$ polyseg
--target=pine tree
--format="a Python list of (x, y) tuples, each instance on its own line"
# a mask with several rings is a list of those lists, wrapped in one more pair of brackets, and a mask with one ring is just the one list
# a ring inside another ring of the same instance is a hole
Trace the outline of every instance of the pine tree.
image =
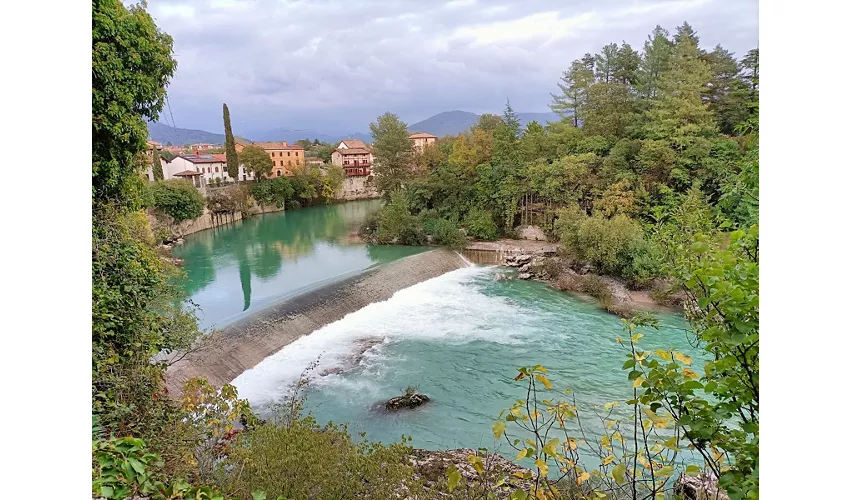
[(553, 101), (549, 108), (554, 112), (559, 114), (563, 119), (572, 114), (573, 124), (578, 128), (579, 120), (583, 118), (583, 107), (586, 101), (588, 88), (594, 81), (592, 66), (588, 67), (585, 60), (575, 60), (571, 65), (569, 70), (564, 72), (558, 85), (561, 91), (560, 95), (551, 94)]
[(507, 99), (506, 103), (506, 107), (503, 116), (503, 120), (505, 124), (511, 132), (514, 138), (518, 140), (520, 133), (520, 122), (518, 117), (511, 107), (509, 99)]
[(644, 54), (639, 67), (637, 87), (640, 94), (643, 98), (654, 99), (656, 96), (659, 76), (669, 68), (669, 60), (673, 49), (673, 45), (669, 38), (669, 33), (660, 26), (656, 26), (652, 33), (644, 45)]
[(615, 42), (602, 47), (602, 53), (595, 56), (595, 60), (596, 76), (598, 80), (605, 83), (609, 83), (615, 79), (615, 73), (617, 68), (618, 50), (618, 46)]
[(614, 77), (617, 82), (630, 86), (634, 85), (637, 81), (637, 74), (641, 61), (639, 53), (632, 48), (629, 44), (624, 42), (617, 52), (616, 62), (614, 72)]
[(236, 150), (234, 137), (232, 133), (229, 110), (225, 102), (223, 105), (223, 115), (225, 134), (225, 151), (227, 159), (227, 172), (230, 177), (238, 182), (238, 173), (239, 163)]
[(157, 147), (154, 146), (152, 150), (152, 168), (154, 180), (158, 181), (164, 179), (164, 175), (160, 155)]

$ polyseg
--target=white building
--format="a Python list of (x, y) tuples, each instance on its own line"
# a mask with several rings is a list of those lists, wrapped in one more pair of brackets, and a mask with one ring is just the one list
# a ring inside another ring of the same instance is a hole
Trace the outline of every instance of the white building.
[[(225, 154), (184, 154), (174, 158), (164, 166), (163, 170), (165, 179), (175, 178), (177, 177), (184, 178), (191, 175), (191, 172), (196, 172), (201, 174), (205, 182), (203, 183), (208, 185), (216, 179), (221, 179), (221, 181), (233, 181), (227, 171), (227, 160)], [(245, 167), (240, 165), (239, 170), (239, 181), (254, 180), (254, 174), (246, 171)]]

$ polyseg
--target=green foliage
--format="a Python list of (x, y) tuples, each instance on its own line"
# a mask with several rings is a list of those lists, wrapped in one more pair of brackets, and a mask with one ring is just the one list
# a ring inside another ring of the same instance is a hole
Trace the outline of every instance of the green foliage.
[(163, 465), (161, 458), (148, 450), (143, 440), (136, 438), (124, 437), (105, 440), (94, 440), (92, 446), (93, 463), (92, 476), (92, 492), (95, 496), (110, 499), (122, 500), (139, 495), (148, 495), (157, 491), (161, 485), (157, 480), (155, 471)]
[(402, 483), (406, 488), (408, 497), (420, 498), (423, 493), (422, 484), (413, 478), (413, 469), (404, 459), (411, 451), (404, 441), (387, 446), (366, 441), (353, 443), (345, 428), (330, 423), (323, 427), (319, 426), (311, 416), (294, 420), (288, 424), (272, 423), (260, 426), (248, 434), (241, 435), (229, 449), (226, 465), (240, 472), (228, 476), (224, 484), (224, 490), (238, 498), (249, 498), (252, 492), (258, 489), (265, 491), (270, 499), (280, 495), (288, 499), (333, 498), (394, 498)]
[(286, 205), (288, 201), (293, 199), (294, 193), (294, 189), (288, 177), (277, 177), (270, 179), (261, 179), (257, 182), (251, 185), (251, 193), (254, 199), (259, 203), (265, 205), (273, 205), (278, 208), (282, 208)]
[(390, 198), (394, 192), (404, 186), (410, 175), (410, 161), (413, 150), (406, 124), (394, 114), (388, 112), (378, 118), (376, 122), (370, 124), (370, 129), (374, 140), (372, 148), (375, 159), (374, 171), (378, 189), (386, 199)]
[(459, 229), (456, 223), (445, 219), (440, 218), (433, 221), (430, 231), (424, 231), (433, 237), (433, 242), (440, 245), (444, 245), (453, 249), (459, 249), (464, 247), (467, 242), (465, 235)]
[(156, 147), (152, 147), (152, 166), (153, 176), (155, 181), (159, 181), (163, 180), (164, 176), (162, 166), (162, 162), (160, 156), (159, 151)]
[(380, 210), (375, 236), (376, 240), (381, 243), (396, 243), (408, 245), (423, 245), (426, 240), (425, 235), (418, 218), (411, 213), (410, 206), (410, 198), (405, 190), (397, 190), (391, 196), (390, 202)]
[(108, 199), (133, 206), (135, 200), (127, 196), (133, 185), (141, 182), (136, 172), (138, 156), (145, 151), (148, 132), (145, 120), (155, 121), (164, 105), (166, 85), (176, 68), (176, 62), (172, 55), (172, 38), (158, 29), (153, 20), (142, 6), (136, 5), (127, 8), (118, 0), (92, 2), (92, 198), (99, 200)]
[(493, 218), (492, 214), (488, 211), (475, 207), (467, 213), (463, 220), (463, 225), (466, 230), (466, 234), (472, 238), (486, 240), (493, 240), (497, 239), (499, 235), (497, 226)]
[(170, 217), (174, 223), (179, 223), (202, 215), (205, 202), (203, 195), (188, 181), (174, 179), (155, 183), (150, 186), (154, 209), (161, 214)]
[(245, 167), (247, 172), (252, 172), (259, 182), (264, 177), (272, 172), (273, 166), (273, 161), (263, 149), (257, 146), (249, 145), (244, 147), (237, 160)]
[(251, 216), (254, 200), (249, 197), (250, 191), (248, 187), (236, 185), (231, 185), (222, 189), (212, 192), (207, 196), (206, 201), (207, 208), (214, 214), (228, 214), (232, 215), (239, 211), (246, 218)]
[(223, 103), (223, 116), (225, 136), (225, 152), (227, 160), (227, 172), (230, 178), (235, 179), (238, 183), (238, 177), (240, 161), (237, 155), (236, 144), (231, 127), (230, 113), (226, 103)]

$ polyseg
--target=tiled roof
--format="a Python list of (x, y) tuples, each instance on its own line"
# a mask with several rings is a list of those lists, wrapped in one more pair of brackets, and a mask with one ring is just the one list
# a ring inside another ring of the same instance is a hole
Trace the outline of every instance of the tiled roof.
[(178, 177), (187, 176), (193, 176), (202, 175), (202, 173), (197, 171), (191, 170), (187, 170), (185, 171), (173, 174), (175, 176), (180, 176)]
[(425, 133), (417, 133), (409, 136), (411, 139), (424, 138), (437, 138), (436, 136), (431, 134)]
[(346, 139), (342, 141), (349, 149), (363, 148), (361, 149), (369, 149), (367, 145), (363, 141), (351, 139)]
[(225, 163), (227, 162), (227, 158), (226, 153), (222, 153), (224, 154), (212, 154), (211, 156), (215, 157), (213, 158), (218, 158), (221, 162)]
[(258, 142), (243, 144), (244, 145), (251, 145), (259, 147), (265, 150), (303, 150), (303, 147), (299, 145), (289, 145), (284, 141), (282, 142)]
[(367, 149), (363, 148), (351, 148), (347, 149), (338, 149), (335, 151), (339, 151), (342, 155), (357, 154), (367, 154), (371, 152)]

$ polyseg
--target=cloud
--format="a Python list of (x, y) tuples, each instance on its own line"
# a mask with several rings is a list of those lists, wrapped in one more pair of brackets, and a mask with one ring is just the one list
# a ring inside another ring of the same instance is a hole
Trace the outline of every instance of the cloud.
[(168, 91), (176, 126), (219, 130), (222, 101), (229, 104), (236, 129), (311, 128), (322, 131), (365, 130), (376, 116), (390, 109), (411, 123), (443, 110), (462, 109), (477, 112), (500, 111), (507, 96), (519, 111), (545, 111), (559, 76), (573, 59), (598, 51), (604, 43), (627, 41), (638, 50), (657, 23), (671, 31), (686, 19), (698, 32), (706, 49), (720, 43), (740, 55), (758, 44), (758, 7), (756, 1), (684, 0), (579, 0), (570, 2), (466, 0), (421, 2), (316, 0), (307, 1), (241, 0), (148, 0), (149, 10), (160, 27), (174, 38), (178, 69)]

